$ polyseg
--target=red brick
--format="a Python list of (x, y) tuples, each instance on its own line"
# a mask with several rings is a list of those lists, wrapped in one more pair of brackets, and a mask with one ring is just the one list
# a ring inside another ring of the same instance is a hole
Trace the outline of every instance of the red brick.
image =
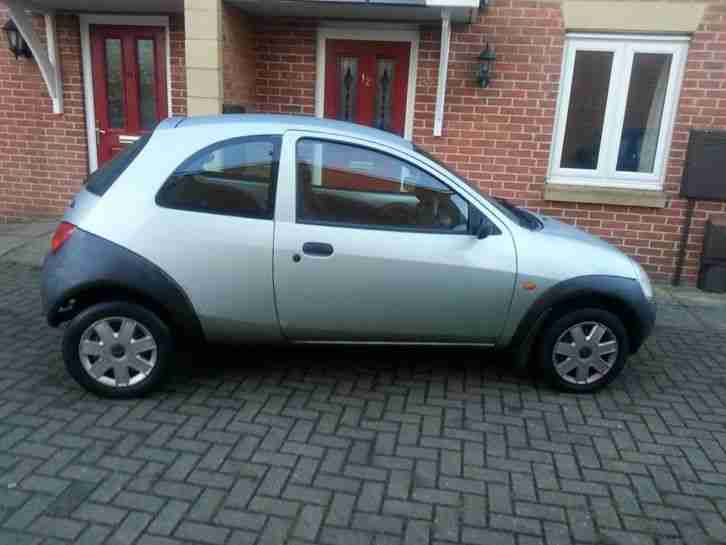
[[(502, 196), (581, 227), (614, 243), (644, 264), (656, 279), (667, 280), (673, 274), (686, 203), (678, 196), (690, 129), (695, 128), (726, 128), (726, 39), (723, 4), (709, 4), (703, 26), (692, 37), (664, 186), (670, 203), (663, 209), (546, 202), (544, 198), (565, 34), (560, 5), (536, 0), (505, 0), (491, 3), (471, 25), (454, 25), (443, 137), (432, 136), (440, 38), (440, 25), (421, 28), (414, 125), (414, 141), (455, 168), (486, 194)], [(62, 14), (57, 20), (65, 88), (66, 113), (58, 117), (50, 113), (50, 102), (34, 61), (15, 61), (4, 47), (0, 50), (0, 124), (0, 221), (30, 215), (57, 215), (85, 175), (87, 167), (83, 94), (77, 17)], [(262, 112), (314, 113), (317, 21), (310, 19), (248, 18), (232, 7), (226, 6), (224, 67), (226, 103), (242, 104)], [(180, 115), (186, 111), (183, 17), (172, 17), (171, 32), (172, 109)], [(698, 203), (684, 276), (690, 282), (695, 281), (705, 222), (710, 215), (726, 213), (723, 203)], [(472, 76), (478, 55), (488, 41), (498, 52), (490, 88), (480, 89)], [(0, 7), (0, 25), (6, 21), (5, 11)], [(35, 20), (42, 30), (42, 19)]]
[[(53, 114), (51, 102), (36, 62), (28, 59), (15, 59), (4, 45), (0, 49), (0, 89), (6, 90), (0, 100), (0, 149), (0, 222), (35, 217), (57, 216), (61, 214), (71, 196), (77, 191), (88, 172), (88, 153), (86, 134), (79, 22), (77, 16), (64, 14), (57, 17), (57, 33), (63, 79), (64, 101), (64, 114)], [(171, 17), (170, 40), (172, 75), (172, 106), (174, 113), (186, 112), (183, 37), (181, 17)], [(41, 41), (45, 41), (43, 17), (33, 17), (34, 27)], [(6, 8), (0, 3), (0, 27), (8, 20)]]

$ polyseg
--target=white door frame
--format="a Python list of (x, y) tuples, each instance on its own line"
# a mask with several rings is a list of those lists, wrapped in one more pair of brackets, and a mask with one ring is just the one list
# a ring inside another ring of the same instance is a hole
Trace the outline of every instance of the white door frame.
[(327, 39), (406, 42), (411, 43), (404, 129), (404, 138), (411, 140), (413, 136), (418, 56), (419, 46), (419, 31), (417, 26), (411, 25), (398, 25), (383, 23), (376, 23), (374, 27), (369, 23), (336, 23), (329, 26), (318, 27), (317, 36), (316, 67), (315, 115), (320, 118), (324, 117), (325, 103), (326, 48), (325, 44)]
[(89, 172), (95, 171), (98, 167), (98, 156), (95, 121), (95, 106), (90, 37), (90, 25), (156, 26), (165, 28), (166, 68), (166, 75), (168, 115), (172, 116), (171, 75), (171, 58), (169, 20), (169, 16), (147, 16), (96, 14), (79, 14), (80, 26), (82, 64), (87, 139)]

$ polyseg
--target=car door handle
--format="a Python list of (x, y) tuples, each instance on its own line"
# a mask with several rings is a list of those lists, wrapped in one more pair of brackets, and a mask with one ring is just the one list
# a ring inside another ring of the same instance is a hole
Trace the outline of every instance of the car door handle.
[(329, 244), (325, 243), (315, 242), (308, 242), (303, 244), (303, 253), (308, 255), (319, 256), (330, 256), (333, 254), (334, 250), (333, 246)]

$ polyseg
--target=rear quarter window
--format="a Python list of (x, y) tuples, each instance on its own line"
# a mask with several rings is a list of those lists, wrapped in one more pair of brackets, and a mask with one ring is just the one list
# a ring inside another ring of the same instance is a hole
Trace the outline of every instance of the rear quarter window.
[(261, 135), (236, 138), (216, 143), (194, 154), (181, 164), (165, 183), (157, 195), (156, 202), (163, 207), (197, 212), (255, 218), (272, 219), (274, 210), (275, 190), (279, 161), (281, 137), (273, 135)]
[(102, 197), (130, 165), (146, 145), (152, 134), (148, 134), (127, 147), (112, 159), (103, 165), (89, 176), (84, 183), (86, 189), (90, 192)]

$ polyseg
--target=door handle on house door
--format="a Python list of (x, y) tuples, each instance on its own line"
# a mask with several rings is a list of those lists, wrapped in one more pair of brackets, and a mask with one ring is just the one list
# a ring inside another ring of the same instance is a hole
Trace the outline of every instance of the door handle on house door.
[(106, 131), (96, 126), (95, 129), (95, 143), (97, 147), (100, 147), (101, 143), (100, 141), (101, 137), (102, 136), (106, 134)]

